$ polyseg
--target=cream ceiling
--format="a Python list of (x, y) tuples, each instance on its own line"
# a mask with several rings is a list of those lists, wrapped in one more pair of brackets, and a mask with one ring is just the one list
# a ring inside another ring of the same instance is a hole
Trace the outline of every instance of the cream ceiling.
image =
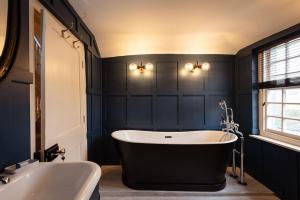
[(69, 0), (94, 33), (102, 56), (107, 57), (138, 54), (171, 54), (175, 53), (186, 54), (196, 53), (211, 54), (235, 54), (238, 50), (263, 38), (300, 22), (300, 0)]
[(9, 0), (0, 0), (0, 58), (4, 47), (4, 46), (6, 34), (7, 23), (8, 1)]

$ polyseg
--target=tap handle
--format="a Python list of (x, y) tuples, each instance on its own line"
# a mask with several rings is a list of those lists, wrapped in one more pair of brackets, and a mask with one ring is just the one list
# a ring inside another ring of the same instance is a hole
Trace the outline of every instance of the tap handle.
[(10, 180), (9, 177), (5, 176), (1, 176), (0, 179), (1, 183), (5, 184), (9, 183)]
[(66, 151), (66, 150), (67, 149), (63, 148), (61, 149), (57, 152), (57, 153), (63, 156), (64, 154), (65, 156)]
[(224, 99), (219, 101), (219, 106), (222, 107), (220, 108), (224, 110), (227, 109), (226, 101)]

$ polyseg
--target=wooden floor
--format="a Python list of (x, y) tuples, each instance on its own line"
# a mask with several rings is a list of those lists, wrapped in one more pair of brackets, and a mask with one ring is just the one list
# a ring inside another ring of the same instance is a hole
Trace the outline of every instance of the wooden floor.
[(120, 166), (101, 166), (102, 174), (100, 182), (100, 190), (101, 200), (167, 200), (273, 200), (278, 199), (273, 193), (257, 181), (248, 175), (246, 174), (247, 186), (239, 185), (236, 180), (229, 176), (227, 176), (227, 186), (223, 190), (216, 192), (189, 192), (167, 191), (149, 191), (133, 190), (128, 188), (122, 184), (121, 177), (121, 170)]

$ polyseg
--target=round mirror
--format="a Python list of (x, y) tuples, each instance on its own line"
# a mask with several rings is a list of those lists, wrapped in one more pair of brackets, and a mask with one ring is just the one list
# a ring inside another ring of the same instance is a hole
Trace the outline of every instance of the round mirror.
[(7, 27), (8, 10), (8, 0), (0, 0), (0, 57), (1, 57), (3, 50), (5, 42)]
[(12, 66), (14, 60), (16, 49), (18, 41), (19, 29), (19, 16), (20, 12), (19, 7), (19, 0), (0, 0), (0, 81), (4, 79), (10, 70)]

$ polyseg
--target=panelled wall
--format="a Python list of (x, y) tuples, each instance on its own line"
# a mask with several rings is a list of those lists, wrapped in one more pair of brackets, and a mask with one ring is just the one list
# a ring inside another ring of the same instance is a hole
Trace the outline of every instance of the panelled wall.
[(99, 148), (101, 139), (102, 127), (102, 68), (101, 63), (102, 65), (101, 59), (96, 56), (90, 51), (86, 49), (86, 53), (87, 85), (87, 125), (88, 125), (87, 129), (88, 133), (87, 132), (88, 142), (88, 159), (95, 162), (99, 163), (100, 161), (96, 155), (100, 155)]
[[(253, 138), (247, 136), (246, 143), (246, 168), (247, 172), (275, 192), (281, 199), (288, 200), (295, 200), (300, 199), (300, 153), (272, 144)], [(236, 56), (235, 81), (235, 102), (237, 116), (241, 126), (239, 127), (247, 134), (259, 134), (258, 125), (258, 93), (256, 88), (257, 82), (257, 49), (294, 35), (300, 34), (300, 24), (278, 33), (255, 43), (239, 51)]]
[[(220, 124), (221, 114), (217, 103), (221, 99), (225, 99), (231, 104), (233, 96), (233, 84), (234, 56), (228, 55), (142, 55), (140, 56), (131, 56), (108, 58), (102, 59), (103, 63), (103, 89), (104, 93), (103, 112), (103, 135), (100, 147), (101, 149), (101, 163), (105, 164), (118, 162), (117, 155), (110, 135), (113, 131), (123, 129), (159, 130), (168, 131), (210, 129), (220, 129)], [(190, 62), (195, 63), (198, 62), (209, 62), (212, 68), (207, 72), (203, 71), (198, 76), (190, 72), (184, 70), (185, 63)], [(150, 61), (154, 66), (154, 71), (141, 74), (136, 74), (128, 69), (129, 64), (133, 62), (145, 64)]]
[(6, 79), (0, 82), (0, 148), (1, 146), (0, 155), (0, 171), (7, 166), (28, 159), (30, 155), (30, 85), (28, 84), (32, 83), (33, 76), (29, 71), (29, 45), (28, 41), (29, 37), (29, 19), (29, 4), (28, 0), (22, 0), (20, 3), (20, 30), (21, 34), (20, 35), (17, 54), (12, 68)]

